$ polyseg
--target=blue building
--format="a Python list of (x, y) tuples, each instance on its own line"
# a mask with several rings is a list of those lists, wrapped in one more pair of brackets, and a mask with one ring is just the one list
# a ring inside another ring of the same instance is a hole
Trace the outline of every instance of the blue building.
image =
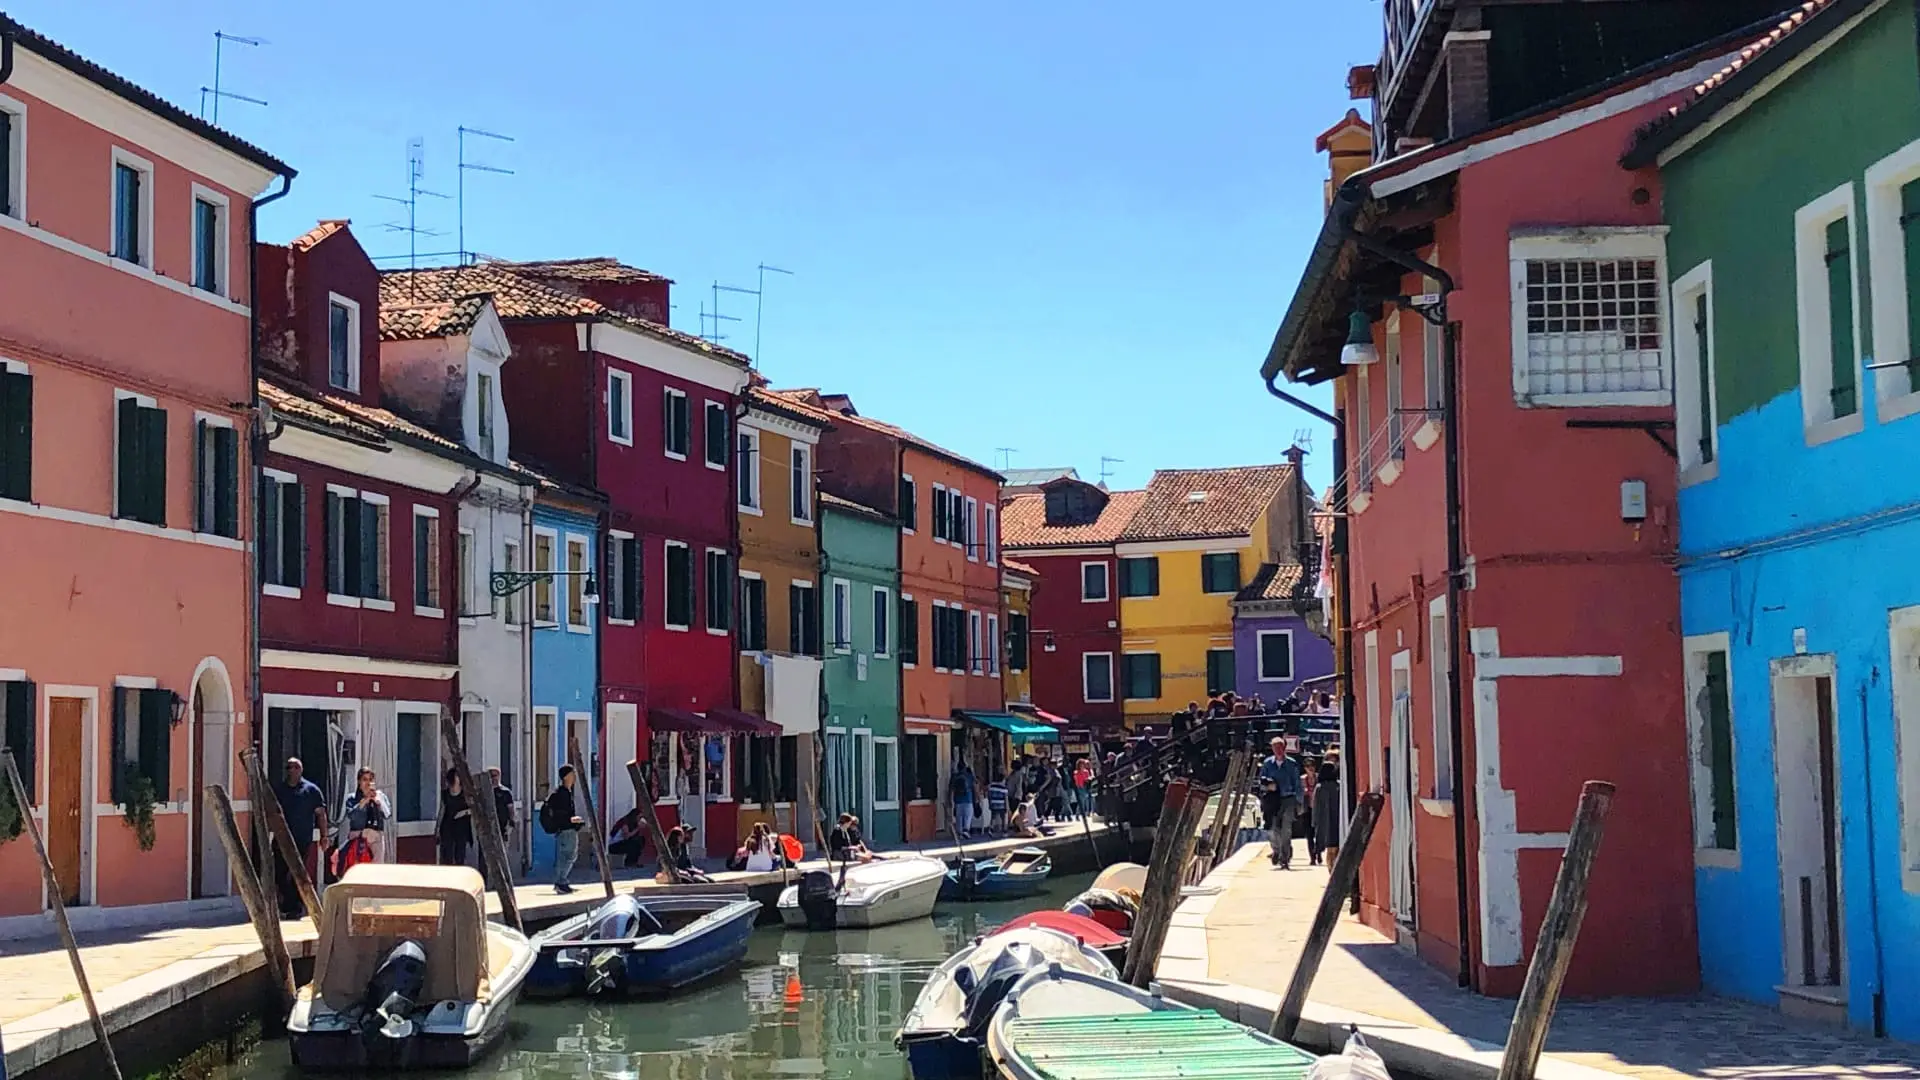
[[(569, 741), (575, 738), (591, 761), (588, 771), (597, 793), (603, 780), (597, 715), (599, 614), (595, 595), (600, 509), (586, 494), (570, 492), (548, 484), (533, 507), (526, 568), (540, 576), (515, 601), (527, 607), (522, 619), (531, 637), (530, 752), (532, 806), (537, 807), (557, 783), (558, 768), (569, 761)], [(552, 870), (554, 839), (538, 826), (538, 814), (529, 811), (533, 872), (536, 879)]]
[(1657, 166), (1665, 210), (1680, 493), (1678, 528), (1701, 970), (1707, 989), (1903, 1039), (1920, 1040), (1920, 469), (1920, 173), (1920, 80), (1916, 80), (1913, 6), (1888, 0), (1827, 0), (1809, 5), (1635, 138), (1623, 163), (1634, 170)]

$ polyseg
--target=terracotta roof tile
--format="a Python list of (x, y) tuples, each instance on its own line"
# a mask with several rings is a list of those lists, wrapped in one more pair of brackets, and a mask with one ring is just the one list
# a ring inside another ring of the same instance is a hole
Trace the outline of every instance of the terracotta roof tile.
[[(852, 411), (850, 402), (846, 395), (824, 394), (812, 387), (794, 390), (762, 390), (767, 394), (802, 405), (818, 409), (826, 408), (836, 423), (845, 422), (891, 436), (934, 456), (979, 472), (998, 481), (1005, 480), (999, 472), (953, 451), (949, 450), (896, 425), (858, 414)], [(847, 402), (849, 411), (843, 412), (825, 407), (835, 401)]]
[(486, 259), (482, 262), (506, 266), (533, 276), (574, 281), (591, 281), (629, 283), (672, 282), (668, 278), (650, 271), (624, 264), (613, 258), (601, 256), (571, 259), (522, 261)]
[(451, 301), (398, 305), (382, 305), (380, 312), (380, 334), (382, 340), (393, 341), (445, 337), (469, 333), (490, 299), (489, 294), (482, 293), (457, 298)]
[(1000, 512), (1002, 547), (1008, 550), (1110, 544), (1116, 541), (1144, 501), (1147, 493), (1143, 490), (1112, 491), (1098, 519), (1089, 525), (1049, 526), (1046, 522), (1044, 494), (1026, 494), (1014, 496), (1003, 503)]
[(1777, 46), (1822, 11), (1833, 6), (1836, 0), (1806, 0), (1781, 13), (1778, 22), (1765, 33), (1742, 48), (1730, 62), (1694, 86), (1683, 100), (1669, 108), (1640, 128), (1633, 139), (1636, 143), (1646, 139), (1725, 85), (1760, 56)]
[(1232, 600), (1237, 603), (1244, 602), (1287, 600), (1293, 598), (1303, 578), (1303, 568), (1297, 563), (1266, 563), (1260, 567), (1251, 581), (1236, 593)]
[(770, 391), (765, 388), (762, 381), (750, 386), (746, 393), (749, 406), (784, 415), (824, 430), (831, 429), (838, 415), (811, 405), (802, 400)]
[(324, 219), (307, 232), (292, 240), (289, 244), (292, 249), (306, 251), (351, 224), (349, 219)]
[(382, 433), (372, 426), (358, 422), (348, 415), (319, 400), (302, 395), (265, 380), (259, 380), (258, 385), (259, 395), (262, 401), (274, 410), (365, 441), (383, 441)]
[(1001, 561), (1003, 568), (1025, 576), (1033, 577), (1038, 575), (1038, 570), (1032, 565), (1010, 557), (1003, 557)]
[(337, 431), (364, 439), (383, 440), (391, 436), (464, 457), (474, 456), (462, 444), (388, 410), (338, 397), (293, 389), (261, 379), (258, 384), (261, 398), (277, 409)]
[(818, 496), (823, 505), (852, 511), (889, 521), (893, 520), (892, 515), (859, 502), (819, 490)]
[(1247, 535), (1294, 472), (1290, 464), (1209, 469), (1157, 470), (1148, 486), (1145, 499), (1118, 540), (1125, 542), (1209, 538)]

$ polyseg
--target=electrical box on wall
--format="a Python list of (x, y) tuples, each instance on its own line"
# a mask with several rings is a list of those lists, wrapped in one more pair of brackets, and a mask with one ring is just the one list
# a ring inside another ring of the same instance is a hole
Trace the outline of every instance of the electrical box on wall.
[(1626, 480), (1621, 483), (1620, 493), (1622, 521), (1640, 522), (1648, 518), (1646, 484), (1641, 480)]

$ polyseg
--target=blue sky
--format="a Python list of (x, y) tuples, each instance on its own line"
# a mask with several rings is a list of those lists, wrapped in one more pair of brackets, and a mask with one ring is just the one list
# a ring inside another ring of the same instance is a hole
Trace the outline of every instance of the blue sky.
[[(292, 194), (264, 213), (262, 238), (284, 241), (321, 217), (347, 216), (373, 255), (405, 253), (406, 235), (382, 230), (405, 212), (373, 196), (405, 194), (407, 139), (425, 137), (427, 188), (453, 194), (458, 125), (512, 134), (513, 144), (473, 143), (470, 159), (516, 170), (513, 176), (467, 174), (467, 248), (504, 257), (614, 256), (676, 279), (674, 325), (695, 331), (713, 281), (753, 288), (761, 261), (795, 271), (768, 279), (760, 364), (776, 385), (840, 389), (862, 409), (989, 464), (1073, 465), (1091, 479), (1110, 455), (1115, 485), (1138, 486), (1153, 468), (1274, 462), (1306, 420), (1266, 396), (1256, 374), (1319, 223), (1325, 163), (1311, 141), (1346, 110), (1345, 69), (1378, 53), (1377, 1), (1225, 0), (1182, 12), (1133, 0), (676, 3), (334, 2), (303, 4), (231, 0), (12, 0), (11, 15), (189, 109), (212, 78), (214, 30), (267, 38), (263, 48), (228, 47), (222, 85), (271, 105), (222, 104), (220, 122), (298, 169)], [(721, 296), (729, 345), (753, 350), (753, 298)], [(424, 251), (454, 248), (455, 204), (424, 199), (420, 220), (447, 235), (420, 240)], [(1330, 432), (1314, 424), (1312, 481), (1326, 484)]]

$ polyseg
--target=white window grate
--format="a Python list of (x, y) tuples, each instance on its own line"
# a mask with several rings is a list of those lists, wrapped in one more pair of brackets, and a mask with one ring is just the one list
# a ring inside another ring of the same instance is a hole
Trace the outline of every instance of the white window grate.
[(1529, 397), (1667, 391), (1661, 297), (1662, 275), (1658, 259), (1528, 259), (1525, 263), (1525, 351), (1524, 391)]

